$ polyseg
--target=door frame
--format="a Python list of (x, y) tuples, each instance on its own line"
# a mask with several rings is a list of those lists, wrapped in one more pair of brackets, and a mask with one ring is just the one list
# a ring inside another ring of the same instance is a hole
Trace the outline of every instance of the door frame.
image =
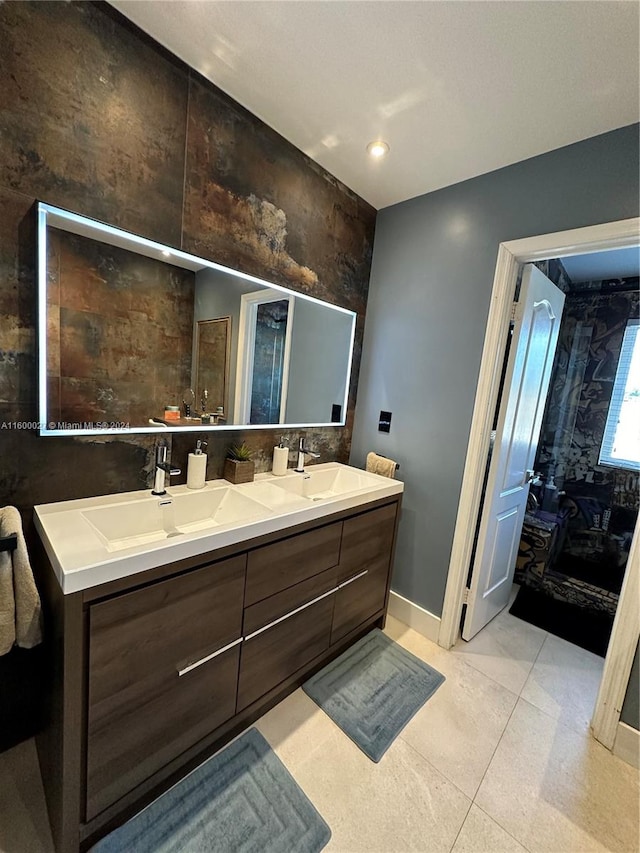
[[(618, 248), (634, 247), (640, 244), (640, 217), (504, 242), (499, 246), (481, 363), (453, 540), (438, 641), (445, 648), (451, 648), (459, 639), (462, 610), (482, 493), (482, 488), (507, 339), (518, 272), (521, 264)], [(637, 521), (635, 530), (592, 722), (593, 735), (608, 748), (612, 748), (640, 630), (640, 615), (637, 603), (640, 590), (640, 525)]]
[(265, 303), (287, 300), (289, 304), (283, 356), (283, 373), (281, 389), (279, 413), (279, 424), (285, 423), (285, 415), (288, 387), (294, 308), (295, 300), (294, 295), (274, 289), (263, 290), (242, 294), (240, 305), (234, 410), (235, 419), (238, 424), (249, 424), (253, 381), (254, 350), (256, 330), (256, 323), (258, 306)]

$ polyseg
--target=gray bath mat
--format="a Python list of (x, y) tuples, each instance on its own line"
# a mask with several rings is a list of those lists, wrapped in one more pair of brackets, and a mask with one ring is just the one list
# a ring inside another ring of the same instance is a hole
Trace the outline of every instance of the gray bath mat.
[(395, 643), (376, 628), (360, 640), (334, 661), (302, 685), (303, 689), (354, 742), (373, 761), (378, 762), (407, 723), (445, 680), (444, 676)]
[(221, 752), (204, 763), (128, 822), (103, 839), (91, 849), (95, 853), (223, 853), (318, 853), (332, 837), (329, 828), (257, 729), (251, 729)]

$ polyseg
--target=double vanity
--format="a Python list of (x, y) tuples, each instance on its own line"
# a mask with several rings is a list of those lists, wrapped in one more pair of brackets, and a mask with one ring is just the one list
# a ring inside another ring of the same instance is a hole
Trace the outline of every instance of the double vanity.
[(64, 852), (84, 849), (140, 809), (377, 624), (384, 624), (403, 483), (332, 462), (278, 477), (262, 473), (251, 483), (234, 486), (223, 480), (208, 481), (204, 489), (192, 492), (183, 486), (169, 488), (166, 496), (156, 497), (147, 491), (35, 507), (35, 523), (43, 546), (38, 565), (53, 655), (48, 723), (37, 742), (56, 848)]

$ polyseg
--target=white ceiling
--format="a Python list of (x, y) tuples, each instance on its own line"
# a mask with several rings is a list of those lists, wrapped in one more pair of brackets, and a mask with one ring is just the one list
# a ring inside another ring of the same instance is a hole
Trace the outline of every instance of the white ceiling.
[[(110, 0), (114, 6), (161, 43), (267, 123), (378, 209), (639, 120), (639, 4), (614, 0), (519, 0), (321, 0)], [(388, 142), (391, 151), (383, 161), (375, 162), (365, 153), (366, 144), (379, 136)]]
[(600, 281), (606, 279), (616, 279), (640, 276), (640, 247), (632, 247), (633, 248), (618, 249), (562, 258), (562, 262), (572, 282), (577, 283), (588, 281)]

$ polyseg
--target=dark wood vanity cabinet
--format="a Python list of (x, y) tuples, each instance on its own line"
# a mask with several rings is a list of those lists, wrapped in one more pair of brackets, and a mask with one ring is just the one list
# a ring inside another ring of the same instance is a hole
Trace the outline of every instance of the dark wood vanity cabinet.
[(38, 746), (56, 847), (62, 853), (84, 849), (139, 809), (285, 696), (375, 625), (384, 625), (399, 506), (398, 496), (267, 536), (63, 597), (48, 563), (42, 566), (44, 599), (54, 628), (52, 669), (54, 673), (48, 726), (38, 739)]
[(320, 600), (267, 628), (256, 636), (247, 638), (242, 647), (238, 699), (238, 711), (244, 709), (328, 649), (330, 644), (333, 599), (328, 595)]
[(340, 558), (342, 522), (331, 524), (326, 524), (316, 529), (301, 533), (250, 551), (248, 555), (247, 585), (245, 603), (248, 606), (291, 587), (325, 570), (338, 565)]
[(245, 554), (90, 605), (88, 617), (87, 769), (86, 819), (92, 818), (219, 725), (234, 715), (242, 628), (246, 558)]
[(384, 608), (388, 589), (392, 549), (396, 520), (396, 508), (393, 504), (344, 520), (343, 529), (338, 590), (336, 594), (332, 625), (331, 642), (335, 643), (354, 629), (372, 613)]

